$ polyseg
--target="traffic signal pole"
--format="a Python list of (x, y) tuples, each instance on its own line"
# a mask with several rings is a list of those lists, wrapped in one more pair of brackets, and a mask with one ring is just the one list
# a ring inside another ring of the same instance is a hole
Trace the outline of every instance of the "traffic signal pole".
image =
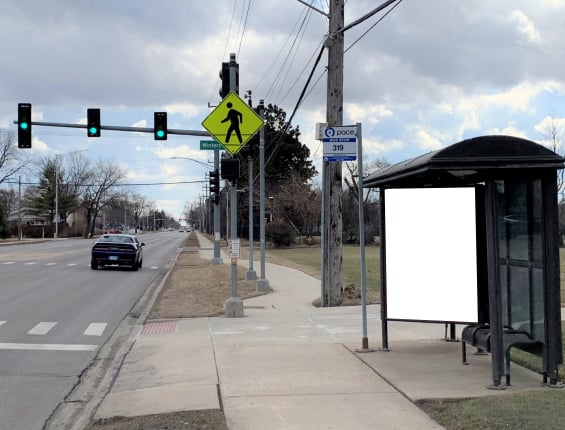
[[(220, 242), (220, 194), (219, 189), (217, 195), (214, 196), (213, 215), (214, 244), (213, 257), (211, 262), (216, 265), (223, 264), (220, 252), (221, 251)], [(219, 154), (219, 150), (215, 149), (214, 152), (214, 171), (219, 172), (220, 167)]]
[[(243, 301), (237, 296), (237, 257), (234, 255), (230, 255), (231, 263), (231, 297), (225, 303), (225, 317), (244, 317)], [(230, 224), (231, 230), (230, 239), (231, 243), (230, 247), (231, 251), (236, 243), (239, 245), (237, 238), (237, 179), (232, 179), (230, 187)], [(236, 91), (237, 87), (236, 81), (237, 79), (237, 66), (235, 54), (231, 52), (230, 56), (229, 69), (230, 91)]]

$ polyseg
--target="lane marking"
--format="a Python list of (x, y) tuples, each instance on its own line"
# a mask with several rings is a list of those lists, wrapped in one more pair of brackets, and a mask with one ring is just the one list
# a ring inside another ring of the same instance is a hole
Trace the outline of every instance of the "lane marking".
[(66, 266), (75, 266), (78, 264), (74, 263), (71, 263)]
[(1, 264), (5, 265), (9, 265), (17, 263), (14, 261), (9, 261), (8, 262), (4, 262)]
[(46, 263), (45, 266), (52, 266), (58, 264), (54, 262), (50, 262), (52, 263)]
[(74, 345), (70, 344), (39, 344), (17, 343), (0, 343), (0, 350), (27, 350), (50, 351), (94, 351), (99, 347), (96, 345), (84, 345), (78, 344)]
[(102, 336), (102, 335), (104, 331), (107, 326), (107, 323), (91, 323), (87, 328), (84, 333), (84, 335), (89, 336)]
[(25, 265), (34, 265), (37, 263), (35, 262), (26, 262)]
[(34, 335), (46, 335), (51, 329), (57, 325), (57, 322), (42, 322), (33, 327), (29, 332), (28, 330), (27, 334)]
[(0, 326), (1, 326), (7, 322), (8, 321), (0, 321)]

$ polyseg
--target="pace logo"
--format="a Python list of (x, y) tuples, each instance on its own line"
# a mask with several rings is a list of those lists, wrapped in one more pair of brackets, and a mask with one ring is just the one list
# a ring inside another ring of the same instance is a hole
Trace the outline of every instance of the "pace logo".
[(336, 133), (335, 129), (331, 127), (327, 127), (324, 131), (324, 136), (328, 138), (330, 138), (335, 137)]
[(326, 127), (323, 132), (323, 139), (327, 139), (346, 138), (355, 139), (357, 134), (356, 127), (352, 126), (341, 126), (337, 127)]

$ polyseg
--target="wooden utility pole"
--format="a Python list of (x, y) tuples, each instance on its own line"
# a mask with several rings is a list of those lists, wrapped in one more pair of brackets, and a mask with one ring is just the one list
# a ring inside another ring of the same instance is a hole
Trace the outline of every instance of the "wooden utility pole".
[[(324, 224), (323, 228), (322, 259), (322, 285), (321, 302), (322, 306), (339, 306), (342, 302), (342, 203), (341, 199), (342, 185), (342, 167), (341, 162), (324, 162), (323, 171), (323, 187), (324, 199), (323, 216)], [(340, 31), (344, 26), (344, 0), (330, 0), (329, 13), (329, 34), (326, 43), (328, 47), (327, 113), (326, 120), (329, 127), (341, 126), (343, 119), (343, 74), (344, 34)]]

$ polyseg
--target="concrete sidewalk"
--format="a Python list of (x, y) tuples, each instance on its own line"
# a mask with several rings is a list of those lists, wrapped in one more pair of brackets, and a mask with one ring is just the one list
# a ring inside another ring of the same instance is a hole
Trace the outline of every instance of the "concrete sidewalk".
[[(115, 383), (98, 410), (95, 419), (119, 416), (134, 416), (197, 409), (223, 409), (230, 430), (249, 429), (442, 429), (412, 402), (422, 398), (449, 398), (494, 395), (525, 389), (540, 389), (541, 376), (517, 366), (512, 367), (512, 386), (503, 391), (486, 390), (491, 375), (490, 356), (468, 355), (469, 366), (461, 364), (461, 343), (444, 341), (444, 326), (439, 324), (389, 323), (389, 351), (355, 352), (362, 342), (361, 307), (315, 308), (310, 304), (320, 293), (320, 281), (296, 270), (266, 263), (266, 275), (273, 293), (244, 301), (244, 318), (200, 318), (146, 323), (127, 357)], [(379, 349), (381, 331), (379, 306), (367, 306), (370, 347)], [(202, 258), (212, 259), (212, 244), (199, 234)], [(246, 268), (249, 261), (240, 261)]]

